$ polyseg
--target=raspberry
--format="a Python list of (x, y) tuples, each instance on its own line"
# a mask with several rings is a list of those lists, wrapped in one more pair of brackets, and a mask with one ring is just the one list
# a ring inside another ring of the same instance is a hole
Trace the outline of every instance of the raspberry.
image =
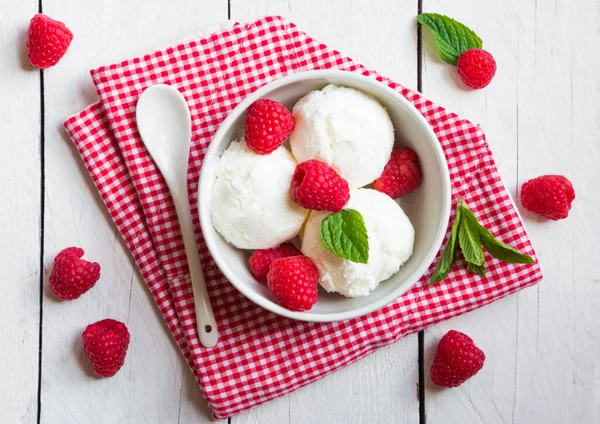
[(284, 106), (277, 102), (269, 99), (262, 99), (253, 103), (248, 110), (244, 126), (245, 133), (244, 138), (248, 146), (257, 153), (262, 155), (269, 154), (282, 145), (291, 133), (295, 125), (293, 116)]
[(267, 283), (267, 275), (271, 264), (274, 260), (287, 257), (302, 255), (302, 254), (293, 244), (288, 242), (274, 248), (256, 250), (249, 259), (250, 271), (257, 281)]
[(546, 175), (535, 178), (524, 183), (521, 189), (521, 203), (524, 208), (530, 211), (552, 220), (560, 220), (568, 217), (572, 202), (575, 198), (575, 192), (571, 183), (566, 177), (559, 175)]
[(431, 379), (436, 385), (446, 387), (457, 387), (476, 374), (483, 366), (485, 358), (485, 354), (475, 345), (472, 339), (463, 333), (451, 330), (440, 340), (430, 372)]
[(418, 165), (418, 159), (416, 153), (412, 150), (403, 146), (402, 148), (395, 148), (392, 152), (391, 157), (384, 169), (381, 176), (372, 183), (374, 189), (386, 194), (395, 199), (403, 196), (415, 190), (421, 184), (421, 177)]
[(100, 277), (100, 264), (81, 259), (85, 252), (80, 248), (74, 247), (70, 247), (63, 250), (56, 256), (52, 270), (49, 279), (51, 291), (60, 298), (66, 300), (71, 300), (76, 299), (93, 287)]
[(84, 350), (90, 361), (94, 373), (103, 377), (110, 377), (115, 375), (123, 365), (130, 339), (130, 335), (127, 328), (124, 323), (111, 319), (105, 319), (87, 326), (82, 335)]
[(281, 305), (288, 309), (295, 311), (309, 311), (317, 300), (318, 292), (317, 285), (319, 277), (319, 273), (317, 268), (313, 262), (307, 256), (292, 256), (294, 257), (281, 258), (273, 261), (270, 267), (267, 278), (269, 288)]
[(475, 89), (481, 89), (488, 85), (494, 77), (496, 70), (496, 63), (492, 55), (487, 51), (480, 49), (471, 49), (464, 52), (459, 56), (457, 64), (457, 70), (463, 81), (468, 86)]
[(26, 42), (27, 52), (27, 57), (32, 65), (41, 69), (45, 69), (55, 65), (65, 54), (73, 38), (73, 34), (62, 22), (56, 21), (43, 14), (37, 14), (31, 19)]
[(298, 164), (293, 175), (291, 186), (292, 190), (292, 197), (297, 204), (307, 209), (322, 211), (338, 212), (345, 206), (350, 197), (350, 192), (348, 183), (338, 174), (334, 168), (324, 162), (313, 159)]

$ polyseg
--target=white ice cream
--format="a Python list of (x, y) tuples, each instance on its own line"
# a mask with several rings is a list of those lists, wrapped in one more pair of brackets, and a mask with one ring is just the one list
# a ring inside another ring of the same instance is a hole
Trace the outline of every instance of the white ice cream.
[(370, 189), (361, 189), (352, 192), (350, 200), (345, 208), (358, 210), (364, 219), (369, 241), (369, 259), (367, 264), (355, 263), (337, 256), (324, 247), (320, 238), (320, 223), (331, 213), (327, 212), (310, 212), (302, 237), (302, 252), (314, 261), (320, 271), (320, 284), (329, 292), (337, 292), (348, 297), (366, 296), (378, 286), (380, 282), (386, 280), (396, 273), (412, 254), (414, 239), (414, 228), (400, 206), (386, 194)]
[(212, 190), (211, 214), (214, 227), (228, 242), (241, 249), (254, 249), (271, 248), (297, 236), (307, 215), (308, 211), (295, 204), (292, 199), (290, 185), (297, 162), (285, 147), (281, 147), (268, 155), (258, 155), (242, 141), (232, 143), (220, 159), (215, 173), (216, 177)]
[(295, 121), (295, 128), (290, 137), (292, 152), (299, 162), (317, 158), (331, 164), (349, 183), (352, 188), (358, 188), (369, 184), (379, 177), (390, 158), (394, 143), (394, 129), (388, 113), (382, 105), (373, 98), (355, 89), (333, 85), (329, 85), (319, 91), (313, 91), (298, 101), (292, 110)]

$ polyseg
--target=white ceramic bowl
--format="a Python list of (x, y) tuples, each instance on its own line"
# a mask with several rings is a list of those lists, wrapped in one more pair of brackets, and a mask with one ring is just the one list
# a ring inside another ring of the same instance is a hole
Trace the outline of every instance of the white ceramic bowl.
[[(409, 101), (389, 87), (373, 79), (358, 74), (334, 70), (303, 72), (287, 76), (268, 84), (251, 94), (235, 108), (223, 122), (215, 134), (206, 154), (200, 175), (199, 190), (199, 210), (201, 226), (208, 248), (218, 266), (230, 282), (249, 299), (268, 310), (280, 315), (304, 321), (326, 322), (348, 319), (364, 315), (380, 308), (396, 299), (412, 287), (426, 271), (439, 250), (448, 224), (450, 205), (450, 187), (449, 174), (444, 154), (433, 131), (424, 118)], [(260, 97), (276, 100), (291, 109), (295, 102), (310, 91), (320, 89), (330, 83), (356, 88), (372, 96), (385, 106), (394, 125), (397, 145), (410, 147), (418, 154), (422, 171), (422, 183), (418, 189), (400, 200), (400, 204), (410, 219), (415, 229), (414, 253), (398, 273), (382, 283), (367, 297), (347, 298), (335, 293), (327, 293), (320, 287), (318, 301), (309, 312), (294, 312), (280, 306), (270, 292), (267, 286), (256, 281), (249, 271), (247, 261), (251, 252), (239, 250), (224, 240), (215, 230), (211, 221), (211, 199), (215, 168), (220, 156), (233, 140), (239, 140), (243, 135), (243, 125), (247, 108)]]

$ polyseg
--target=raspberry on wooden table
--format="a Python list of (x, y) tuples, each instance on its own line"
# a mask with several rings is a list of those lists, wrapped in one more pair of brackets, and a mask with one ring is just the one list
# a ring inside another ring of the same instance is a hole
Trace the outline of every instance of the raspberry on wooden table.
[(33, 66), (44, 69), (54, 66), (65, 54), (73, 38), (73, 34), (62, 22), (56, 21), (43, 14), (37, 14), (31, 19), (27, 37), (26, 45), (28, 59)]
[(277, 102), (269, 99), (262, 99), (255, 102), (249, 107), (244, 125), (244, 138), (248, 146), (257, 153), (262, 155), (269, 154), (282, 145), (294, 129), (294, 119), (292, 115), (284, 106)]
[(350, 197), (350, 189), (347, 181), (339, 175), (335, 169), (323, 161), (313, 159), (298, 164), (292, 178), (291, 188), (294, 201), (299, 205), (309, 210), (338, 212), (346, 205)]
[(487, 51), (480, 49), (470, 49), (460, 55), (457, 62), (457, 71), (466, 85), (472, 88), (479, 89), (483, 88), (489, 84), (495, 75), (496, 69), (496, 63), (492, 55)]
[(433, 364), (430, 370), (430, 375), (432, 380), (436, 385), (444, 387), (457, 387), (476, 374), (483, 366), (485, 359), (485, 355), (482, 350), (477, 347), (469, 336), (455, 330), (451, 330), (447, 334), (443, 336), (438, 345)]
[(123, 365), (130, 339), (130, 335), (126, 326), (124, 323), (111, 319), (105, 319), (92, 324), (88, 325), (82, 335), (84, 346), (84, 352), (88, 356), (93, 372), (99, 376), (106, 377), (110, 377), (115, 375)]
[(76, 247), (70, 247), (61, 251), (55, 258), (53, 268), (49, 277), (50, 289), (57, 296), (65, 300), (71, 300), (76, 299), (93, 287), (100, 277), (100, 264), (93, 262), (89, 262), (85, 259), (81, 259), (84, 254), (83, 249)]
[(280, 259), (273, 261), (270, 267), (267, 278), (269, 288), (282, 306), (293, 311), (309, 311), (317, 300), (318, 294), (318, 289), (317, 285), (319, 277), (318, 269), (311, 259), (305, 256), (294, 256)]
[(570, 210), (572, 202), (575, 198), (575, 192), (571, 183), (566, 177), (559, 175), (546, 175), (535, 178), (524, 183), (521, 189), (521, 203), (525, 209), (549, 219), (554, 220), (559, 220), (567, 218)]
[(386, 194), (395, 199), (403, 196), (415, 190), (421, 184), (421, 176), (418, 165), (418, 157), (414, 151), (405, 147), (393, 149), (390, 159), (386, 165), (380, 177), (373, 182), (373, 188), (376, 190)]
[(287, 257), (302, 255), (302, 254), (293, 244), (288, 242), (274, 248), (256, 250), (249, 259), (249, 264), (252, 275), (256, 278), (257, 281), (267, 283), (267, 275), (271, 264), (274, 260)]

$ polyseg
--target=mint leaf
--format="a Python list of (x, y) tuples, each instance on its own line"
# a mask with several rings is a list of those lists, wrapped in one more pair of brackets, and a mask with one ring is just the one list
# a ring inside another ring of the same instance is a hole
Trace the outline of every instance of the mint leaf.
[(453, 224), (450, 237), (431, 278), (429, 285), (431, 285), (443, 280), (446, 278), (456, 258), (457, 252), (457, 237), (459, 229), (461, 217), (461, 210), (459, 207), (456, 214), (455, 220)]
[(420, 24), (425, 25), (433, 34), (438, 52), (443, 60), (449, 64), (456, 65), (458, 58), (464, 51), (475, 48), (482, 49), (482, 41), (479, 36), (465, 25), (447, 16), (434, 13), (424, 13), (417, 16), (417, 20)]
[(320, 235), (322, 243), (327, 249), (341, 257), (356, 263), (367, 263), (369, 256), (369, 249), (368, 236), (362, 215), (358, 211), (351, 209), (346, 209), (329, 216), (322, 221), (320, 228)]
[(459, 242), (461, 250), (466, 261), (475, 265), (480, 266), (484, 264), (485, 258), (482, 249), (482, 244), (479, 229), (479, 224), (475, 216), (462, 201), (457, 208), (461, 210), (462, 220), (459, 233)]
[(533, 258), (520, 252), (496, 239), (486, 228), (479, 224), (479, 232), (482, 243), (486, 250), (495, 258), (505, 262), (511, 263), (530, 264), (534, 263)]
[(486, 277), (486, 273), (485, 264), (484, 264), (480, 266), (467, 262), (467, 267), (470, 271), (479, 275), (483, 277)]
[(456, 216), (449, 239), (429, 283), (430, 286), (446, 278), (456, 258), (458, 244), (467, 263), (467, 268), (472, 272), (486, 278), (485, 257), (481, 245), (494, 257), (505, 262), (528, 264), (534, 263), (533, 258), (520, 252), (496, 239), (493, 234), (480, 224), (474, 214), (463, 201), (462, 197), (458, 201)]

